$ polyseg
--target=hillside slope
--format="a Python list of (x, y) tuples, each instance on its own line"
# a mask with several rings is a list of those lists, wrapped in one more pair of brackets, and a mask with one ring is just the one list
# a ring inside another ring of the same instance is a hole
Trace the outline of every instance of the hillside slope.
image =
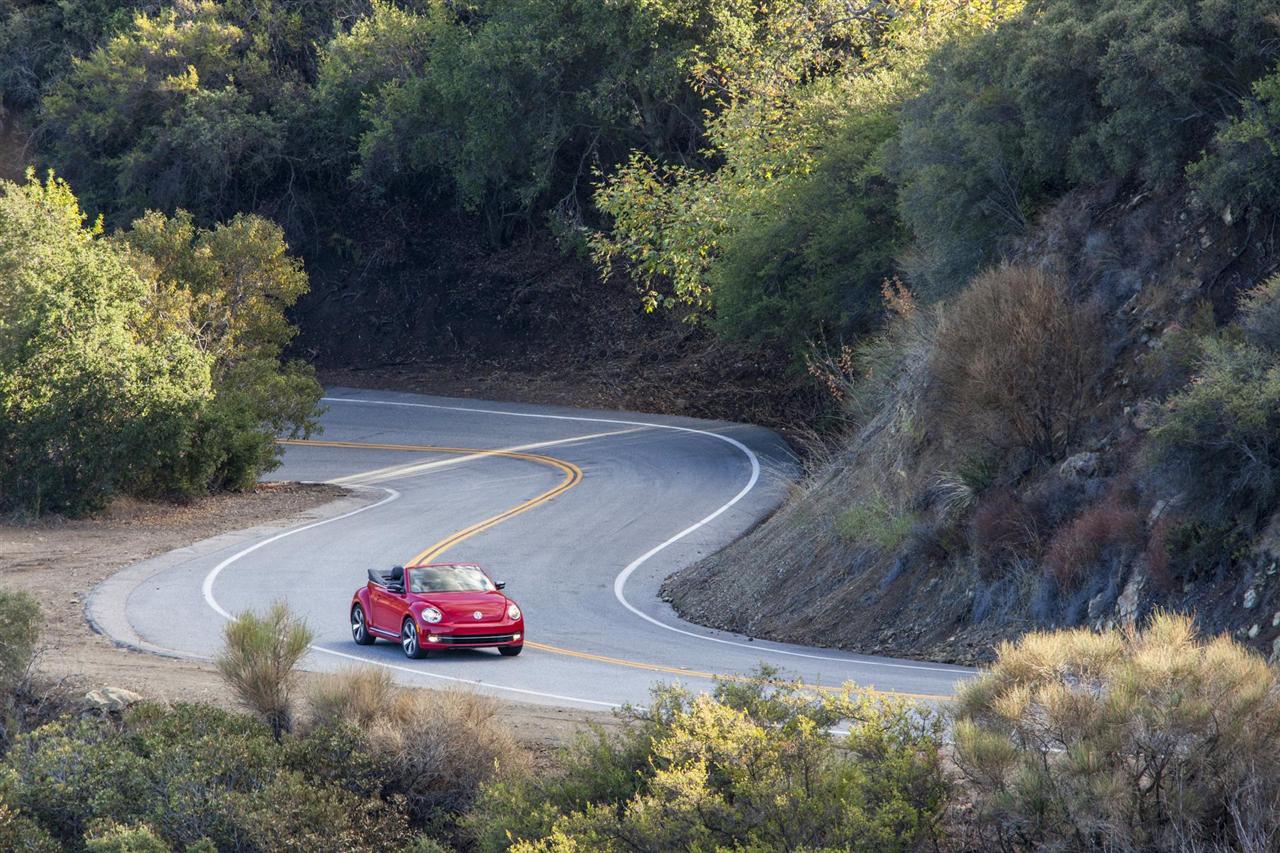
[[(976, 464), (972, 449), (960, 448), (938, 413), (936, 377), (939, 311), (919, 310), (883, 340), (877, 374), (860, 393), (878, 393), (883, 404), (796, 492), (782, 511), (736, 545), (669, 579), (663, 592), (682, 615), (697, 622), (773, 639), (818, 643), (870, 652), (961, 662), (991, 660), (994, 643), (1037, 626), (1126, 624), (1161, 606), (1194, 611), (1207, 631), (1229, 631), (1269, 654), (1280, 635), (1280, 515), (1262, 520), (1246, 539), (1239, 537), (1198, 553), (1178, 537), (1195, 527), (1196, 508), (1149, 465), (1149, 432), (1162, 418), (1162, 404), (1196, 368), (1195, 328), (1233, 319), (1238, 299), (1275, 269), (1274, 237), (1203, 206), (1187, 191), (1156, 197), (1111, 186), (1070, 193), (1043, 216), (1029, 237), (1010, 250), (1010, 260), (1064, 276), (1073, 295), (1099, 306), (1103, 333), (1102, 361), (1075, 439), (1049, 464), (1006, 448), (986, 450)], [(1066, 561), (1076, 576), (1061, 576)]]

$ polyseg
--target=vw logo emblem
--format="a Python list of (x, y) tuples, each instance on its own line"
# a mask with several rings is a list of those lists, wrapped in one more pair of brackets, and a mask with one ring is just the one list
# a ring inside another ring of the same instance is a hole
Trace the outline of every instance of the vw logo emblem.
[(477, 611), (479, 610), (473, 612), (473, 618), (477, 620), (481, 619), (482, 615), (481, 611)]

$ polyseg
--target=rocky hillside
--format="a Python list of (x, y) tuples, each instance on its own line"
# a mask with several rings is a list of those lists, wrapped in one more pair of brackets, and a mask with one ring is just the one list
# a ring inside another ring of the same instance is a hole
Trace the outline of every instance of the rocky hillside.
[[(1191, 398), (1218, 350), (1256, 332), (1276, 287), (1257, 289), (1276, 270), (1275, 236), (1209, 207), (1186, 190), (1164, 195), (1137, 193), (1114, 185), (1070, 193), (1041, 217), (1029, 237), (1009, 247), (1004, 275), (1013, 290), (1024, 293), (1037, 275), (1057, 283), (1068, 303), (1087, 306), (1084, 329), (1055, 325), (1042, 340), (999, 347), (955, 333), (955, 314), (982, 307), (991, 323), (977, 333), (992, 340), (1025, 338), (1028, 330), (1001, 324), (1000, 306), (968, 305), (975, 287), (938, 308), (899, 306), (897, 318), (877, 342), (833, 365), (832, 388), (843, 397), (856, 426), (846, 442), (799, 487), (783, 511), (737, 545), (669, 579), (664, 593), (685, 618), (755, 636), (824, 644), (857, 651), (962, 662), (991, 660), (995, 643), (1039, 626), (1131, 624), (1161, 607), (1194, 612), (1207, 631), (1228, 631), (1268, 654), (1280, 655), (1280, 516), (1269, 501), (1232, 502), (1238, 486), (1266, 495), (1268, 472), (1239, 471), (1225, 484), (1197, 483), (1189, 462), (1167, 450), (1201, 401)], [(1274, 421), (1267, 394), (1247, 386), (1248, 403), (1208, 401), (1226, 420), (1201, 454), (1227, 442), (1249, 403), (1265, 408), (1248, 416)], [(1045, 448), (1018, 439), (1019, 413), (1045, 406), (1076, 410), (1049, 424)], [(1017, 372), (982, 370), (983, 360), (1017, 355), (1023, 362)], [(974, 384), (999, 380), (1027, 391), (1017, 400)], [(1199, 463), (1223, 473), (1232, 460), (1208, 455)], [(966, 401), (988, 420), (966, 416)], [(1252, 293), (1248, 317), (1237, 308)], [(1046, 365), (1038, 374), (1026, 367), (1038, 359)], [(960, 380), (952, 361), (964, 357)], [(1067, 362), (1085, 369), (1054, 371)]]

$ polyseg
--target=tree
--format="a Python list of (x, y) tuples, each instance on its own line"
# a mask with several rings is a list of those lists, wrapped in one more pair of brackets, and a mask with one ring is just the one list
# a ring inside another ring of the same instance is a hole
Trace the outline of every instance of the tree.
[(191, 422), (212, 394), (211, 361), (170, 319), (149, 316), (144, 307), (154, 299), (155, 288), (130, 266), (126, 253), (102, 235), (100, 223), (88, 224), (68, 184), (51, 177), (43, 183), (29, 174), (27, 184), (0, 183), (0, 504), (36, 512), (53, 511), (80, 514), (100, 508), (115, 492), (150, 476), (189, 441)]
[(307, 437), (316, 429), (316, 408), (322, 392), (311, 367), (299, 361), (280, 362), (281, 354), (296, 331), (284, 314), (309, 287), (301, 263), (289, 254), (281, 228), (256, 215), (239, 215), (210, 229), (197, 228), (190, 214), (180, 211), (171, 218), (151, 211), (116, 238), (133, 252), (137, 268), (157, 283), (156, 313), (181, 315), (195, 343), (211, 360), (215, 396), (195, 419), (191, 444), (180, 457), (173, 458), (152, 486), (154, 491), (191, 494), (219, 488), (246, 489), (279, 464), (278, 434)]

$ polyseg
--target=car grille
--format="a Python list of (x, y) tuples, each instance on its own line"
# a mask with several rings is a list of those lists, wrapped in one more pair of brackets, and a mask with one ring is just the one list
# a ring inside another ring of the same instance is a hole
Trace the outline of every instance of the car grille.
[(514, 634), (498, 634), (496, 635), (440, 635), (438, 642), (443, 645), (472, 645), (499, 644), (513, 642)]

